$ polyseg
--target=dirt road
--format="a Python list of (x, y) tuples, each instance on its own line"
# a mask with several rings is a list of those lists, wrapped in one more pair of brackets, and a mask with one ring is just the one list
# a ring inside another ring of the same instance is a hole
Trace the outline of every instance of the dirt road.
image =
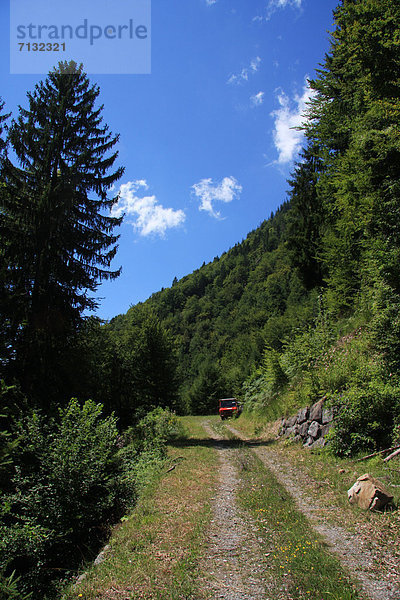
[[(394, 569), (379, 573), (376, 568), (376, 546), (367, 546), (361, 535), (351, 534), (338, 524), (337, 507), (319, 506), (317, 495), (311, 494), (310, 479), (288, 451), (271, 443), (271, 439), (247, 440), (239, 430), (240, 422), (221, 423), (217, 417), (182, 417), (187, 435), (170, 446), (166, 470), (155, 474), (133, 511), (114, 531), (105, 560), (89, 569), (86, 577), (65, 591), (64, 600), (73, 600), (78, 596), (86, 600), (400, 600), (400, 576), (394, 559)], [(396, 529), (397, 518), (390, 521)]]
[(214, 442), (219, 458), (219, 481), (213, 500), (213, 518), (209, 529), (202, 568), (209, 576), (202, 581), (205, 597), (209, 599), (240, 600), (278, 600), (285, 597), (282, 590), (276, 589), (272, 582), (268, 577), (268, 562), (257, 535), (257, 527), (248, 518), (244, 519), (240, 512), (235, 498), (240, 478), (237, 467), (237, 456), (240, 450), (231, 448), (224, 443), (223, 437), (214, 431), (208, 421), (203, 426), (207, 434)]
[[(270, 600), (290, 599), (281, 580), (278, 585), (269, 567), (269, 555), (258, 536), (257, 527), (249, 518), (240, 511), (236, 499), (240, 478), (237, 465), (241, 449), (232, 447), (212, 426), (209, 421), (205, 420), (203, 426), (206, 433), (213, 442), (219, 457), (219, 482), (213, 501), (213, 517), (208, 534), (204, 560), (202, 567), (209, 576), (202, 582), (206, 599), (243, 600)], [(400, 589), (391, 582), (373, 579), (369, 571), (373, 557), (356, 534), (350, 534), (339, 526), (335, 527), (321, 520), (318, 504), (307, 495), (298, 482), (292, 465), (270, 447), (263, 446), (251, 449), (284, 486), (289, 494), (294, 498), (298, 509), (307, 517), (313, 528), (326, 542), (331, 552), (335, 554), (342, 564), (345, 572), (350, 573), (359, 586), (359, 597), (371, 600), (400, 600)], [(245, 441), (243, 436), (231, 425), (227, 425), (227, 429), (238, 439)]]

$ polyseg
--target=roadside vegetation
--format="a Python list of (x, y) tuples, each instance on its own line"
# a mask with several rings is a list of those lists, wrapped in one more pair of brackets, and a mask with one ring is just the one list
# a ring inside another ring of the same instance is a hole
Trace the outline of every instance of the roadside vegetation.
[[(142, 491), (160, 470), (166, 461), (166, 442), (182, 435), (182, 427), (171, 412), (159, 408), (150, 413), (122, 435), (118, 431), (115, 417), (102, 416), (102, 407), (89, 400), (81, 406), (74, 399), (60, 413), (59, 419), (45, 420), (40, 412), (34, 412), (17, 423), (15, 435), (18, 443), (13, 450), (12, 459), (8, 465), (10, 480), (3, 486), (0, 533), (0, 568), (5, 572), (7, 568), (19, 575), (15, 593), (31, 594), (32, 598), (58, 597), (61, 583), (68, 580), (75, 569), (95, 556), (107, 539), (112, 526), (133, 508)], [(2, 584), (5, 588), (9, 575), (4, 575)]]
[(213, 449), (205, 442), (205, 435), (198, 418), (184, 418), (180, 420), (186, 433), (168, 447), (168, 457), (143, 485), (137, 505), (115, 530), (109, 543), (110, 549), (104, 562), (89, 569), (87, 576), (79, 585), (74, 585), (63, 595), (63, 600), (73, 600), (80, 597), (86, 600), (96, 600), (125, 597), (140, 598), (148, 600), (182, 600), (194, 597), (199, 573), (199, 560), (205, 533), (210, 517), (210, 503), (216, 481), (216, 457)]
[(338, 321), (333, 325), (327, 313), (321, 308), (313, 326), (306, 331), (295, 334), (290, 341), (285, 342), (280, 353), (268, 347), (264, 352), (261, 364), (244, 386), (245, 413), (270, 421), (293, 414), (300, 408), (308, 406), (324, 396), (327, 407), (331, 407), (335, 416), (335, 423), (329, 439), (330, 450), (337, 455), (350, 456), (362, 451), (382, 449), (400, 443), (400, 385), (396, 373), (388, 370), (384, 355), (378, 352), (374, 343), (374, 333), (370, 324), (360, 325), (354, 318)]

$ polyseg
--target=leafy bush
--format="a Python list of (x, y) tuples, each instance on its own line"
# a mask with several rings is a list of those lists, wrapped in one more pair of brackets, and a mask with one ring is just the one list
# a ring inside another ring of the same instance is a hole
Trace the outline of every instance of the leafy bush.
[(152, 451), (160, 452), (161, 454), (165, 454), (165, 444), (169, 441), (175, 440), (184, 436), (184, 431), (182, 426), (175, 414), (168, 409), (164, 409), (160, 407), (151, 411), (140, 420), (137, 425), (128, 429), (125, 434), (126, 440), (135, 448), (137, 452)]
[(266, 390), (266, 380), (260, 369), (253, 372), (245, 381), (243, 384), (242, 390), (244, 397), (244, 411), (250, 413), (256, 413), (263, 410), (268, 402), (268, 398)]
[(288, 380), (287, 376), (282, 367), (281, 362), (281, 357), (276, 350), (267, 347), (264, 352), (262, 366), (262, 371), (266, 384), (272, 396), (281, 390)]
[[(32, 593), (32, 600), (57, 595), (57, 580), (99, 548), (109, 531), (109, 525), (121, 517), (127, 508), (133, 505), (139, 493), (160, 468), (165, 457), (165, 443), (183, 435), (183, 429), (175, 415), (168, 410), (158, 408), (141, 419), (135, 428), (131, 428), (123, 438), (118, 434), (115, 416), (102, 417), (102, 406), (89, 400), (81, 406), (74, 398), (65, 409), (60, 409), (58, 421), (47, 420), (37, 411), (23, 418), (16, 424), (14, 437), (18, 439), (18, 446), (13, 446), (11, 488), (0, 497), (0, 600), (23, 599), (27, 593)], [(18, 578), (11, 574), (16, 571)]]
[(71, 400), (68, 406), (60, 411), (58, 422), (47, 422), (40, 413), (34, 412), (19, 422), (16, 431), (19, 441), (18, 449), (13, 457), (12, 492), (2, 497), (0, 533), (0, 568), (7, 568), (9, 573), (14, 570), (23, 575), (21, 590), (25, 592), (34, 591), (38, 598), (46, 589), (51, 579), (75, 565), (82, 557), (82, 549), (100, 543), (105, 533), (104, 527), (122, 514), (127, 489), (120, 476), (122, 464), (118, 457), (118, 434), (115, 417), (101, 418), (102, 407), (89, 400), (81, 408), (76, 400)]
[(323, 300), (319, 297), (318, 313), (312, 325), (305, 330), (300, 330), (284, 341), (281, 362), (283, 370), (290, 381), (303, 377), (305, 372), (310, 372), (314, 386), (318, 388), (318, 384), (314, 380), (315, 369), (326, 357), (328, 352), (335, 340), (334, 332), (329, 319), (323, 306)]
[(368, 333), (360, 327), (350, 334), (340, 338), (326, 350), (315, 363), (314, 377), (317, 382), (318, 388), (325, 394), (339, 392), (348, 388), (361, 374), (361, 378), (366, 377), (379, 376), (378, 373), (373, 374), (371, 355), (372, 351)]
[(396, 425), (400, 417), (400, 386), (394, 382), (386, 382), (384, 378), (378, 376), (369, 369), (365, 368), (369, 373), (363, 382), (355, 381), (344, 393), (333, 395), (330, 401), (337, 414), (334, 427), (330, 436), (330, 447), (335, 454), (349, 456), (361, 451), (375, 450), (388, 447), (395, 441)]
[(123, 466), (123, 485), (131, 492), (127, 505), (132, 506), (148, 483), (152, 481), (163, 465), (166, 457), (166, 443), (181, 438), (185, 436), (183, 427), (174, 413), (167, 409), (159, 408), (150, 412), (139, 421), (136, 426), (130, 427), (124, 434), (124, 445), (119, 452), (118, 456)]
[(12, 437), (10, 427), (14, 414), (16, 414), (20, 408), (20, 404), (24, 403), (24, 398), (17, 388), (17, 386), (7, 386), (4, 380), (0, 380), (0, 404), (1, 408), (0, 421), (0, 490), (5, 490), (8, 486), (12, 469), (12, 456), (16, 449), (18, 441)]

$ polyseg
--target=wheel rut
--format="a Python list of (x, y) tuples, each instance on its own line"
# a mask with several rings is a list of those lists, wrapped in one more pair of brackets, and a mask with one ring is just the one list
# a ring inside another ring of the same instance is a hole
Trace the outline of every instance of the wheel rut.
[(215, 446), (219, 459), (219, 480), (212, 502), (213, 515), (207, 537), (202, 567), (202, 572), (208, 574), (202, 582), (202, 588), (207, 600), (221, 599), (226, 600), (279, 600), (287, 597), (282, 589), (274, 589), (273, 582), (268, 574), (268, 562), (257, 536), (257, 526), (242, 514), (236, 502), (236, 494), (240, 481), (236, 460), (240, 449), (231, 448), (223, 438), (213, 430), (209, 422), (204, 422), (202, 425), (210, 439), (215, 442)]

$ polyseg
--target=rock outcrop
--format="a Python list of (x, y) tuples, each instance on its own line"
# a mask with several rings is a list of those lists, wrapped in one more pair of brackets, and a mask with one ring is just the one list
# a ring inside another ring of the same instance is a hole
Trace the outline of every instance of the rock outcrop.
[(297, 414), (285, 419), (283, 417), (279, 431), (279, 435), (284, 437), (291, 438), (295, 441), (302, 442), (304, 446), (312, 448), (323, 448), (326, 444), (326, 437), (332, 425), (333, 419), (332, 409), (324, 407), (324, 397), (310, 407), (306, 407), (299, 410)]

